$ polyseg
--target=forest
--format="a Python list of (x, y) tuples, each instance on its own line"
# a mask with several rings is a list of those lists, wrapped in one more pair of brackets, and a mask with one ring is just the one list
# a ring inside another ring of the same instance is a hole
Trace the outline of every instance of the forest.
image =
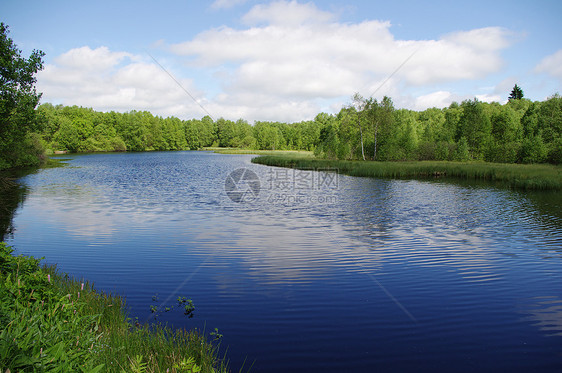
[(336, 114), (319, 113), (314, 120), (292, 123), (256, 121), (253, 125), (242, 119), (234, 121), (221, 118), (214, 121), (208, 115), (200, 119), (183, 120), (173, 117), (162, 118), (146, 111), (114, 112), (99, 112), (89, 108), (44, 104), (37, 107), (35, 136), (49, 152), (59, 151), (78, 152), (195, 150), (207, 147), (228, 147), (265, 150), (310, 150), (320, 158), (388, 161), (415, 160), (440, 160), (459, 161), (476, 160), (505, 163), (548, 163), (558, 164), (562, 163), (562, 97), (557, 94), (540, 103), (521, 98), (512, 98), (505, 104), (480, 102), (476, 99), (455, 103), (444, 109), (431, 108), (423, 111), (395, 109), (392, 100), (386, 97), (379, 101), (371, 98), (366, 99), (356, 94), (351, 103)]

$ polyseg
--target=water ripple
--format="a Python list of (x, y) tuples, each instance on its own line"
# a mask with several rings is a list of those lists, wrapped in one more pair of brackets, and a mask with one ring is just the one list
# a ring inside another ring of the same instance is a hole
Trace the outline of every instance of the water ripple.
[[(458, 370), (461, 364), (468, 370), (524, 371), (559, 365), (562, 302), (562, 198), (558, 194), (518, 192), (483, 186), (466, 186), (438, 181), (379, 180), (338, 175), (336, 188), (293, 190), (271, 187), (272, 168), (250, 164), (250, 156), (229, 156), (198, 152), (71, 155), (71, 167), (43, 170), (22, 180), (31, 190), (14, 220), (15, 234), (11, 242), (22, 252), (46, 257), (65, 271), (92, 279), (100, 289), (126, 294), (132, 314), (147, 320), (153, 294), (163, 300), (178, 294), (193, 298), (197, 315), (190, 321), (170, 314), (164, 320), (179, 326), (221, 329), (235, 370), (247, 355), (258, 371), (374, 371)], [(250, 168), (260, 177), (262, 188), (257, 199), (244, 204), (230, 201), (223, 187), (230, 172), (241, 167)]]

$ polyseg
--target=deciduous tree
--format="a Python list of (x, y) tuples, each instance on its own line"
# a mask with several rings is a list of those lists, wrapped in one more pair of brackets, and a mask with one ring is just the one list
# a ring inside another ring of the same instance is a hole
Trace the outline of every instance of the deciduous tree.
[(34, 155), (38, 149), (34, 149), (34, 143), (29, 136), (34, 129), (35, 120), (35, 110), (41, 95), (36, 92), (35, 85), (36, 81), (35, 74), (43, 68), (42, 59), (44, 53), (35, 49), (27, 59), (21, 56), (22, 51), (17, 48), (12, 39), (8, 37), (9, 30), (7, 25), (0, 23), (0, 169), (27, 165), (40, 162)]

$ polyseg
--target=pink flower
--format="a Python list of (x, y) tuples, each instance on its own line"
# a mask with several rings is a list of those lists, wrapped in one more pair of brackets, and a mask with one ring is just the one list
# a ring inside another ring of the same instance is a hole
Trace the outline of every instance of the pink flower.
[(51, 281), (50, 274), (48, 274), (47, 277), (49, 284)]
[(83, 292), (84, 287), (84, 283), (81, 283), (81, 289)]

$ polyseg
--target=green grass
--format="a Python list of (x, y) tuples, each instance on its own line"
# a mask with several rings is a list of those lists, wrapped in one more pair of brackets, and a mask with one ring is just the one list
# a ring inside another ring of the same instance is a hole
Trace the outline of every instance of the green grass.
[(218, 358), (218, 344), (209, 341), (201, 331), (175, 330), (160, 324), (142, 325), (128, 320), (124, 299), (118, 296), (95, 291), (91, 284), (67, 276), (58, 272), (54, 266), (40, 266), (40, 260), (32, 257), (13, 256), (13, 250), (0, 242), (0, 371), (18, 371), (99, 372), (195, 372), (200, 368), (202, 372), (227, 372), (225, 361)]
[(489, 181), (513, 188), (529, 190), (562, 190), (562, 166), (557, 166), (545, 164), (506, 164), (479, 162), (453, 162), (429, 161), (395, 162), (353, 161), (332, 160), (274, 155), (267, 155), (254, 158), (252, 162), (265, 165), (303, 169), (332, 168), (343, 174), (354, 176), (385, 178), (412, 179), (444, 178), (449, 179), (478, 180)]
[(251, 149), (231, 148), (211, 147), (207, 147), (200, 150), (208, 151), (212, 151), (216, 153), (223, 154), (245, 154), (268, 155), (273, 155), (288, 156), (300, 158), (300, 157), (309, 158), (314, 157), (313, 152), (309, 151), (295, 150), (257, 150)]

